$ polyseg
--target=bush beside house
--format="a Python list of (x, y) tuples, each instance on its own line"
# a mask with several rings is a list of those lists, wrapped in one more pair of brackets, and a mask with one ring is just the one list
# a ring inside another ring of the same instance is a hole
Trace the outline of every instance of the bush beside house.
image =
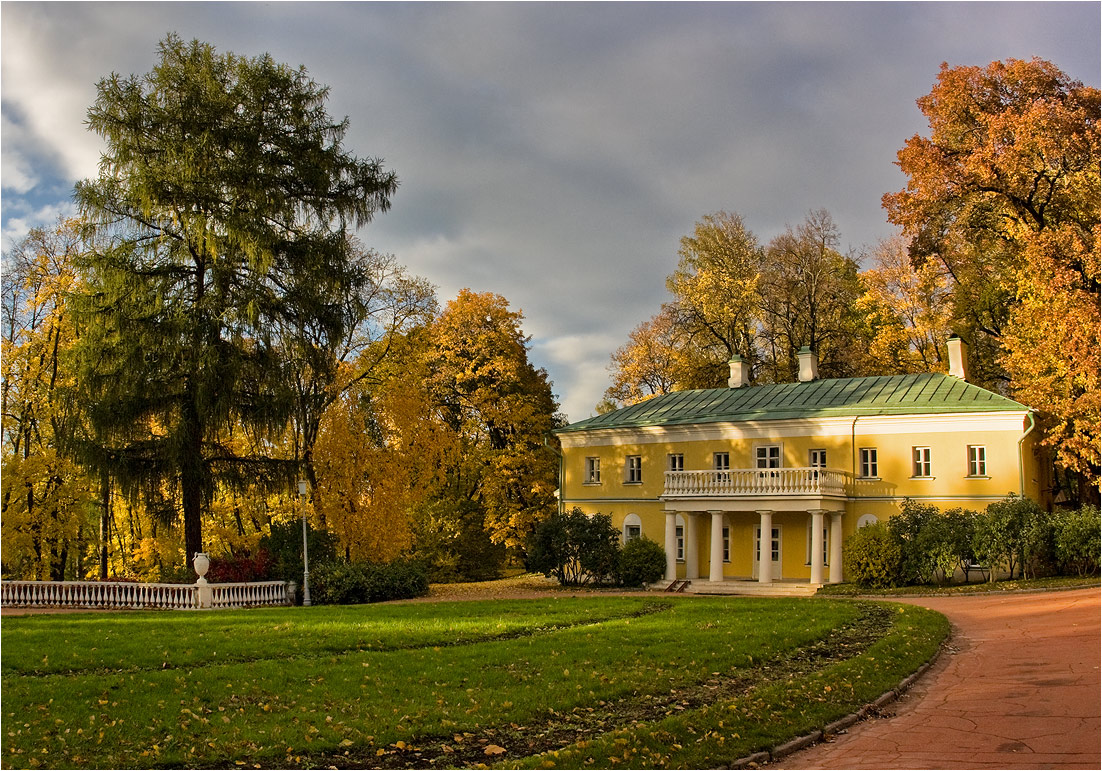
[(1097, 574), (1102, 560), (1102, 541), (1099, 509), (1091, 505), (1075, 511), (1046, 512), (1031, 499), (1011, 495), (979, 512), (959, 508), (947, 511), (909, 500), (905, 500), (900, 514), (886, 522), (862, 528), (847, 540), (844, 549), (845, 568), (850, 580), (859, 585), (871, 588), (950, 582), (957, 571), (979, 563), (988, 568), (989, 581), (1006, 572), (1010, 578)]

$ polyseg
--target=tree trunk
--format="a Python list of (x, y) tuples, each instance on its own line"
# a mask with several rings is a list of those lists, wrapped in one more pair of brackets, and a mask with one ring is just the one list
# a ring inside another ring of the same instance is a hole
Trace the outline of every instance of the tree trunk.
[(101, 473), (101, 505), (99, 529), (99, 578), (102, 582), (108, 579), (108, 563), (110, 527), (110, 476), (104, 469)]

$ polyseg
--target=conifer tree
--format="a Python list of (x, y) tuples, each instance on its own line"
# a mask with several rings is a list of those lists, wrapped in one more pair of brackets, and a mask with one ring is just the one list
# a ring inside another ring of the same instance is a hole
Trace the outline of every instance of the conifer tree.
[(82, 213), (97, 226), (99, 247), (86, 254), (81, 266), (86, 288), (72, 305), (82, 333), (77, 348), (82, 396), (99, 445), (113, 450), (88, 454), (94, 465), (105, 466), (128, 490), (169, 491), (173, 514), (183, 513), (186, 555), (202, 550), (201, 512), (218, 479), (253, 481), (273, 479), (273, 468), (261, 458), (240, 458), (223, 439), (227, 430), (238, 425), (261, 436), (284, 428), (293, 405), (281, 375), (279, 330), (315, 328), (339, 338), (348, 324), (343, 301), (360, 277), (349, 261), (349, 228), (361, 226), (388, 207), (398, 180), (376, 160), (361, 160), (341, 147), (348, 120), (335, 121), (325, 110), (328, 89), (311, 80), (306, 71), (279, 64), (266, 54), (252, 59), (217, 52), (210, 45), (169, 35), (159, 45), (160, 61), (149, 74), (123, 78), (115, 73), (99, 82), (97, 99), (88, 112), (88, 126), (107, 142), (98, 177), (78, 183), (75, 194)]

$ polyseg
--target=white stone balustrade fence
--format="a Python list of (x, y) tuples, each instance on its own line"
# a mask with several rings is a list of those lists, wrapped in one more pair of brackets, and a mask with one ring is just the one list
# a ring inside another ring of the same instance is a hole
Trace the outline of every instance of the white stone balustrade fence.
[[(193, 584), (133, 583), (128, 582), (30, 581), (2, 581), (0, 585), (0, 604), (12, 607), (103, 609), (198, 609), (200, 605), (198, 587)], [(212, 596), (211, 608), (236, 608), (267, 605), (293, 605), (293, 591), (286, 582), (279, 581), (232, 584), (211, 584)]]
[(781, 468), (777, 469), (739, 469), (666, 472), (664, 498), (691, 497), (732, 497), (766, 495), (822, 494), (845, 495), (847, 474), (841, 471), (817, 468)]

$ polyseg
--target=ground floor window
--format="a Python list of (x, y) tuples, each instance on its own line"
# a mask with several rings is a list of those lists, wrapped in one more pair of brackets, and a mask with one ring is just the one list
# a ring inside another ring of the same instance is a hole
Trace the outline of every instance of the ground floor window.
[(723, 563), (730, 563), (730, 528), (726, 526), (722, 528), (723, 552)]
[(685, 561), (684, 525), (682, 525), (676, 525), (676, 557), (677, 561)]

